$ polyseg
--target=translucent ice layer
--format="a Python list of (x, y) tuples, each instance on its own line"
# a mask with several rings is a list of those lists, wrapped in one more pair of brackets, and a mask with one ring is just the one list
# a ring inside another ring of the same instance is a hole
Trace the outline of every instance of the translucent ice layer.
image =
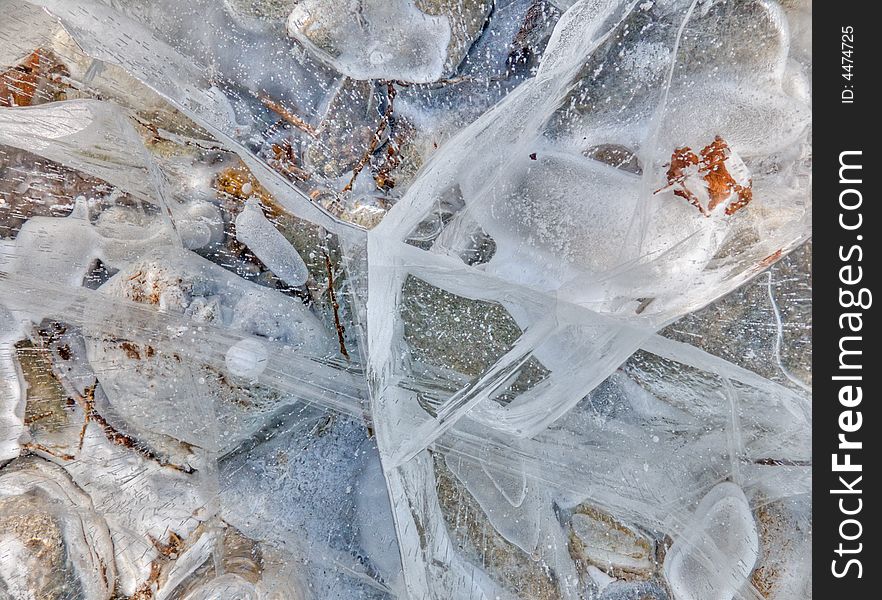
[(810, 597), (811, 258), (811, 2), (763, 0), (223, 0), (0, 0), (0, 344), (0, 596), (80, 599), (337, 598), (612, 600), (801, 600)]

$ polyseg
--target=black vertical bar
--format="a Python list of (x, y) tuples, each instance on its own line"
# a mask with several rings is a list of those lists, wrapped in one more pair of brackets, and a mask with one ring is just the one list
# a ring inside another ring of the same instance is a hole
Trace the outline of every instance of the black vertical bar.
[(875, 126), (879, 124), (875, 80), (879, 76), (878, 51), (882, 38), (869, 12), (876, 2), (818, 2), (814, 4), (813, 49), (813, 197), (814, 333), (813, 356), (813, 442), (814, 464), (813, 495), (813, 576), (814, 598), (868, 599), (880, 597), (875, 545), (882, 543), (878, 536), (879, 477), (875, 462), (880, 459), (881, 425), (879, 421), (877, 378), (881, 368), (874, 363), (874, 346), (877, 342), (872, 292), (876, 291), (879, 217), (871, 208), (878, 200), (871, 183), (879, 168)]

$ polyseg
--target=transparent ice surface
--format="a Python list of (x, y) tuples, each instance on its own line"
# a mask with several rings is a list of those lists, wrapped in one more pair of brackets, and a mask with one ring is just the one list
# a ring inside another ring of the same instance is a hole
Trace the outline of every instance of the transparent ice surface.
[(0, 596), (15, 598), (285, 598), (796, 600), (810, 597), (811, 170), (810, 0), (416, 0), (333, 2), (322, 0), (0, 0), (0, 533)]

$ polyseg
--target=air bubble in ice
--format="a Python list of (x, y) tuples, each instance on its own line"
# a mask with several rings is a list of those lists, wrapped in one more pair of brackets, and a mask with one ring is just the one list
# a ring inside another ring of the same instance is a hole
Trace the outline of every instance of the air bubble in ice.
[(251, 338), (247, 338), (237, 342), (229, 348), (225, 356), (225, 364), (230, 373), (236, 376), (249, 379), (255, 379), (263, 373), (267, 365), (268, 355), (266, 347), (258, 340)]
[(759, 555), (759, 544), (756, 526), (748, 501), (740, 487), (730, 482), (724, 482), (714, 487), (701, 501), (691, 521), (684, 532), (673, 543), (665, 561), (664, 570), (676, 600), (731, 600), (747, 580)]
[(303, 285), (308, 277), (308, 272), (305, 264), (297, 252), (271, 222), (267, 220), (257, 200), (250, 198), (246, 203), (243, 210), (236, 219), (236, 238), (250, 249), (276, 276), (289, 285), (296, 287)]

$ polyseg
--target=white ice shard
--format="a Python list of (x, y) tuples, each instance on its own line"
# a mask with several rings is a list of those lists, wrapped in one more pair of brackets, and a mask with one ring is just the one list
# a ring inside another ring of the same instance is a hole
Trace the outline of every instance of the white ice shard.
[(252, 197), (246, 202), (242, 211), (236, 218), (236, 238), (248, 247), (276, 276), (289, 285), (296, 287), (303, 285), (308, 277), (308, 271), (303, 260), (297, 252), (271, 222), (267, 220), (257, 200)]
[(665, 558), (664, 571), (676, 600), (732, 600), (746, 583), (759, 555), (759, 540), (753, 515), (749, 504), (742, 490), (735, 483), (725, 482), (714, 487), (701, 501), (694, 514), (674, 542)]
[(26, 273), (39, 278), (72, 286), (80, 286), (95, 259), (102, 257), (99, 237), (90, 223), (87, 200), (82, 197), (77, 199), (73, 212), (67, 218), (37, 217), (29, 220), (23, 227), (14, 241), (0, 241), (0, 268), (7, 272)]
[(22, 108), (0, 108), (0, 143), (18, 147), (91, 174), (115, 185), (150, 203), (156, 202), (154, 195), (157, 182), (150, 170), (140, 138), (117, 106), (89, 99), (58, 102)]
[(15, 359), (15, 342), (22, 337), (24, 329), (21, 318), (0, 304), (0, 461), (5, 461), (17, 457), (21, 450), (20, 444), (25, 431), (24, 418), (26, 394), (26, 387), (20, 376)]

